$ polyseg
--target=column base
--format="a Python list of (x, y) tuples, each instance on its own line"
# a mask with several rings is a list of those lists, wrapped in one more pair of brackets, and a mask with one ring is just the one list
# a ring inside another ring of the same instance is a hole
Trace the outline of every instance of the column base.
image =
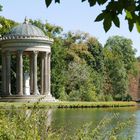
[(46, 95), (44, 95), (44, 96), (41, 100), (41, 102), (57, 102), (59, 100), (57, 100), (50, 94)]
[[(23, 94), (23, 92), (19, 92), (18, 91), (17, 96), (22, 96)], [(12, 96), (12, 95), (11, 94), (11, 96)]]
[(12, 95), (8, 96), (0, 97), (0, 102), (56, 102), (59, 100), (57, 100), (53, 97), (52, 96), (40, 95)]

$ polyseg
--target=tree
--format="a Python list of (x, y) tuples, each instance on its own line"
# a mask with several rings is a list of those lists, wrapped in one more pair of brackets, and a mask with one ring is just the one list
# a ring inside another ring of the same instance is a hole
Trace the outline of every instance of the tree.
[(124, 62), (125, 68), (127, 72), (128, 73), (132, 72), (133, 74), (134, 66), (134, 65), (136, 61), (135, 55), (136, 51), (133, 47), (132, 44), (133, 46), (132, 40), (126, 38), (121, 36), (112, 36), (114, 37), (110, 37), (107, 41), (105, 45), (105, 48), (107, 48), (111, 50), (114, 56), (114, 57), (118, 57), (118, 59), (122, 60)]
[[(60, 39), (56, 39), (58, 40), (55, 40), (52, 46), (51, 51), (52, 49), (51, 64), (51, 80), (52, 84), (51, 85), (52, 93), (57, 99), (60, 98), (64, 100), (65, 99), (66, 101), (65, 90), (66, 74), (66, 66), (67, 68), (66, 57), (67, 53), (66, 48), (63, 47), (63, 41)], [(63, 92), (63, 96), (62, 98), (62, 94)]]
[(18, 23), (12, 20), (4, 18), (5, 17), (0, 16), (0, 26), (1, 24), (0, 31), (0, 35), (2, 36), (9, 32), (11, 28), (17, 25), (18, 25)]
[(96, 101), (97, 99), (96, 93), (96, 89), (93, 83), (93, 79), (92, 77), (93, 75), (92, 70), (89, 66), (85, 64), (81, 64), (73, 62), (71, 62), (68, 66), (68, 70), (66, 74), (67, 75), (66, 86), (66, 91), (68, 95), (68, 100), (83, 101)]
[(30, 23), (38, 27), (44, 32), (46, 36), (53, 38), (54, 38), (61, 34), (63, 30), (62, 27), (54, 25), (51, 24), (47, 22), (44, 24), (43, 24), (41, 20), (34, 20), (30, 19), (30, 21), (29, 19)]
[(135, 51), (132, 47), (132, 41), (129, 39), (119, 36), (112, 36), (114, 37), (110, 37), (107, 41), (104, 48), (105, 64), (105, 78), (106, 82), (105, 87), (106, 85), (104, 92), (112, 95), (115, 100), (123, 100), (127, 98), (129, 93), (129, 86), (128, 88), (129, 82), (129, 74), (134, 74), (135, 64), (136, 60), (135, 55)]
[[(101, 44), (97, 39), (93, 37), (89, 37), (86, 42), (86, 43), (88, 47), (88, 51), (93, 55), (91, 56), (95, 59), (92, 59), (88, 62), (94, 70), (100, 73), (102, 73), (104, 68), (104, 63), (103, 58), (104, 60), (103, 52), (103, 48)], [(94, 61), (91, 61), (92, 60)]]
[[(128, 22), (130, 32), (131, 31), (132, 31), (135, 24), (139, 33), (140, 31), (140, 1), (138, 0), (89, 0), (88, 1), (88, 2), (91, 7), (96, 5), (97, 3), (99, 6), (103, 6), (106, 7), (96, 18), (95, 20), (96, 22), (103, 21), (103, 26), (105, 31), (107, 32), (110, 28), (112, 25), (113, 22), (116, 27), (120, 27), (120, 22), (119, 15), (123, 15), (121, 14), (125, 13), (125, 20), (129, 21)], [(53, 0), (45, 0), (46, 6), (49, 7)], [(57, 3), (60, 3), (60, 0), (54, 0), (56, 4)], [(86, 0), (82, 0), (80, 1), (83, 2), (88, 0)]]

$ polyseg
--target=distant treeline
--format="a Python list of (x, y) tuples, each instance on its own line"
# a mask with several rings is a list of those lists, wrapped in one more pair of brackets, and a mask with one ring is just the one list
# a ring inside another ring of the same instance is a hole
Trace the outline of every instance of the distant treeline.
[[(64, 33), (63, 28), (46, 22), (45, 24), (39, 20), (33, 20), (29, 19), (30, 23), (42, 29), (46, 35), (54, 39), (54, 44), (50, 47), (52, 48), (51, 61), (51, 92), (56, 98), (60, 100), (79, 101), (100, 101), (123, 100), (131, 100), (131, 92), (129, 86), (131, 81), (131, 77), (136, 77), (139, 73), (139, 64), (138, 60), (135, 55), (136, 51), (133, 47), (133, 43), (130, 39), (120, 36), (115, 36), (109, 37), (104, 46), (94, 37), (87, 33), (81, 32), (82, 31)], [(0, 17), (0, 23), (2, 26), (0, 29), (0, 34), (3, 35), (7, 33), (12, 27), (18, 24), (17, 22), (7, 19), (3, 17)], [(24, 69), (28, 71), (28, 58), (24, 57), (24, 63), (25, 67)], [(15, 80), (14, 74), (15, 70), (14, 67), (10, 66), (12, 67), (12, 77), (13, 83)], [(13, 61), (12, 65), (14, 65), (14, 61)], [(12, 59), (14, 60), (14, 55)], [(40, 79), (38, 76), (38, 80)], [(13, 91), (14, 93), (14, 86)]]

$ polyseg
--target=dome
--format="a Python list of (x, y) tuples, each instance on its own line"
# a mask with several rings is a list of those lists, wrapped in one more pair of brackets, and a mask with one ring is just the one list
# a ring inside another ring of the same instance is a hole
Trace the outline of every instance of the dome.
[(25, 36), (40, 37), (45, 37), (45, 35), (43, 31), (37, 27), (33, 25), (25, 23), (21, 24), (11, 29), (9, 33), (5, 35), (8, 36)]
[(10, 32), (3, 36), (2, 39), (2, 40), (21, 39), (35, 39), (35, 38), (40, 40), (41, 39), (45, 40), (48, 39), (49, 39), (41, 29), (29, 23), (27, 19), (25, 19), (24, 23), (17, 26), (16, 26), (10, 30)]
[(20, 24), (21, 25), (16, 26), (10, 30), (10, 32), (3, 36), (1, 39), (2, 43), (4, 41), (9, 41), (13, 40), (11, 41), (17, 40), (15, 41), (20, 40), (26, 40), (45, 41), (52, 43), (53, 41), (54, 40), (46, 36), (44, 32), (39, 28), (29, 23), (27, 19), (25, 19), (24, 23)]

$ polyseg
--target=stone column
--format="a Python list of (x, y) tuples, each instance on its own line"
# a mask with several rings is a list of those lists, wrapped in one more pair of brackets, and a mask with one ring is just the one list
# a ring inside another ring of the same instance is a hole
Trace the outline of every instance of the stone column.
[(33, 53), (31, 51), (30, 60), (30, 94), (33, 95)]
[(42, 53), (41, 60), (41, 95), (44, 95), (44, 53)]
[(48, 91), (48, 95), (51, 95), (51, 69), (50, 71), (51, 67), (51, 64), (50, 66), (51, 62), (50, 63), (51, 59), (51, 53), (49, 53), (48, 56), (47, 71), (48, 71), (47, 79), (48, 83), (47, 81)]
[(23, 56), (23, 51), (22, 50), (18, 50), (17, 53), (17, 78), (16, 76), (17, 80), (17, 94), (19, 95), (23, 95), (23, 59), (22, 54)]
[(45, 54), (44, 61), (44, 66), (45, 64), (44, 69), (44, 95), (51, 95), (50, 92), (50, 54), (46, 52)]
[(48, 89), (47, 85), (47, 81), (48, 83), (47, 78), (48, 73), (47, 70), (48, 58), (48, 54), (49, 53), (45, 52), (44, 57), (44, 95), (47, 95), (48, 94), (47, 87)]
[(5, 96), (6, 92), (6, 53), (4, 52), (2, 52), (2, 92), (1, 96)]
[(6, 94), (7, 96), (11, 95), (11, 56), (9, 51), (7, 51), (6, 54)]
[(37, 95), (38, 94), (37, 91), (38, 93), (37, 79), (37, 57), (38, 53), (39, 52), (35, 51), (33, 53), (33, 95)]

